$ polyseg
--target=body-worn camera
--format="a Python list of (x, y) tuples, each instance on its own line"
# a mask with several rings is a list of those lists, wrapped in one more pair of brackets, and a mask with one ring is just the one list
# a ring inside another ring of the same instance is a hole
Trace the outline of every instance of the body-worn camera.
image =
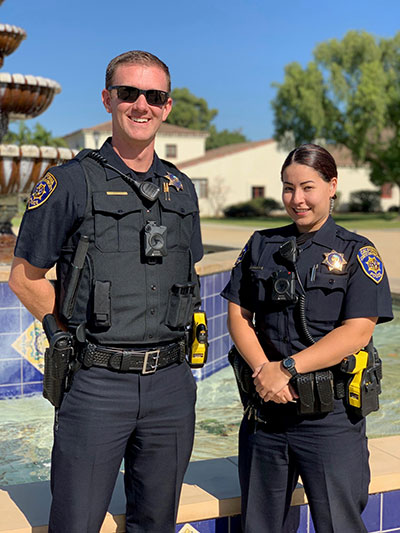
[(277, 271), (272, 274), (272, 300), (274, 301), (297, 302), (297, 296), (295, 293), (295, 273), (291, 271)]
[(167, 227), (159, 225), (154, 221), (148, 221), (144, 228), (144, 252), (146, 257), (159, 257), (167, 255), (166, 241), (166, 237)]

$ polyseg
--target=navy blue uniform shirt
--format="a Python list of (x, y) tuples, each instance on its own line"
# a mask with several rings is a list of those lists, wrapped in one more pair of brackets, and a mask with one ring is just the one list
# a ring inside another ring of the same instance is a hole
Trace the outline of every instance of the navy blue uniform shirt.
[[(335, 224), (330, 216), (325, 224), (305, 242), (299, 245), (296, 262), (300, 280), (294, 281), (297, 298), (304, 292), (306, 325), (310, 334), (316, 341), (347, 319), (362, 317), (378, 317), (378, 323), (393, 319), (391, 296), (387, 276), (381, 258), (370, 241)], [(232, 271), (231, 278), (221, 295), (225, 298), (254, 313), (256, 333), (269, 360), (278, 360), (296, 353), (310, 345), (302, 329), (298, 303), (272, 300), (274, 273), (278, 271), (289, 272), (295, 269), (281, 256), (279, 248), (292, 237), (299, 238), (299, 233), (295, 224), (280, 228), (263, 230), (254, 233), (240, 255)]]
[[(87, 198), (86, 182), (83, 170), (79, 162), (72, 160), (58, 167), (54, 167), (49, 170), (57, 184), (45, 201), (33, 209), (29, 209), (25, 212), (21, 225), (15, 251), (15, 256), (23, 258), (34, 266), (41, 268), (51, 268), (57, 261), (60, 256), (61, 249), (68, 237), (74, 233), (81, 223), (84, 216)], [(165, 176), (167, 172), (177, 175), (198, 205), (198, 201), (193, 184), (187, 176), (179, 171), (173, 164), (160, 160), (156, 153), (151, 167), (145, 175), (145, 179), (152, 181), (161, 187), (162, 182), (161, 177)], [(115, 152), (109, 137), (100, 150), (100, 154), (107, 159), (108, 163), (134, 179), (141, 179), (143, 174), (136, 175), (133, 170), (129, 168)], [(198, 212), (193, 214), (195, 218), (193, 225), (194, 230), (191, 240), (191, 249), (194, 263), (200, 260), (203, 255), (203, 250), (201, 238), (199, 216)], [(120, 178), (119, 173), (106, 168), (107, 179)], [(99, 166), (99, 172), (104, 171)]]

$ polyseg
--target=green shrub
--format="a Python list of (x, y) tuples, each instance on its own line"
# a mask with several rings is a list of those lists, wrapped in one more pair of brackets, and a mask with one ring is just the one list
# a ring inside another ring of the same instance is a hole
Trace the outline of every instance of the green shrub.
[(369, 213), (381, 211), (380, 196), (380, 191), (363, 190), (355, 191), (350, 194), (349, 211), (354, 212), (367, 212)]
[(242, 202), (229, 206), (224, 209), (224, 216), (228, 218), (245, 218), (262, 217), (269, 216), (272, 210), (281, 208), (280, 204), (275, 200), (271, 198), (256, 198), (246, 202)]

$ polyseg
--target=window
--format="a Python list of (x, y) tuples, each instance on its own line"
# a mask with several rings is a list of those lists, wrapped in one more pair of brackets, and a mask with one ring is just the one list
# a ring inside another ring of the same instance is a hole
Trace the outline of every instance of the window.
[(175, 144), (166, 144), (165, 150), (166, 158), (176, 158), (177, 156), (177, 145)]
[(265, 196), (265, 187), (263, 186), (253, 186), (252, 189), (252, 199), (257, 198), (264, 198)]
[(208, 179), (206, 178), (194, 178), (196, 179), (192, 179), (198, 198), (208, 198)]

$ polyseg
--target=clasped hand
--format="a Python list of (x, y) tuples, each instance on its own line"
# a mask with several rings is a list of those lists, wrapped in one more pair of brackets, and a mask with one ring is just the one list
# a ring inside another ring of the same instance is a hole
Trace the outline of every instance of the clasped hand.
[(272, 361), (264, 364), (256, 368), (252, 376), (253, 377), (256, 390), (259, 395), (265, 402), (269, 401), (273, 401), (276, 403), (282, 403), (293, 402), (299, 397), (289, 382), (291, 378), (283, 371), (280, 362)]

